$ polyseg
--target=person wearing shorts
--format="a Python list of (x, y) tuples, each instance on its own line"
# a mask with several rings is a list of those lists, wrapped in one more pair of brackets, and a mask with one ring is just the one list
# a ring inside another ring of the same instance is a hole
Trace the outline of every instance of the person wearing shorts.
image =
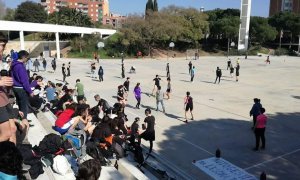
[(184, 100), (185, 117), (186, 121), (185, 119), (185, 123), (188, 123), (187, 116), (187, 112), (190, 111), (191, 116), (191, 120), (194, 120), (193, 113), (192, 114), (193, 108), (193, 99), (190, 95), (190, 92), (186, 92), (186, 96)]

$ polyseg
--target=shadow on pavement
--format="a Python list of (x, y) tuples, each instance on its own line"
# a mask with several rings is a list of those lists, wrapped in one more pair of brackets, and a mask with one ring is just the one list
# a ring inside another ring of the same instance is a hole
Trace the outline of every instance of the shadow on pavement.
[[(163, 134), (166, 138), (157, 144), (160, 147), (153, 147), (159, 149), (157, 152), (162, 155), (181, 169), (195, 177), (208, 177), (203, 172), (192, 165), (191, 161), (205, 159), (214, 156), (216, 149), (220, 148), (223, 158), (237, 166), (258, 177), (262, 171), (267, 172), (269, 179), (296, 179), (300, 177), (300, 112), (294, 113), (278, 113), (274, 115), (268, 115), (268, 120), (266, 130), (266, 149), (255, 152), (251, 150), (255, 145), (255, 137), (254, 133), (251, 129), (252, 122), (243, 120), (233, 119), (209, 119), (198, 121), (189, 121), (189, 123), (171, 127), (165, 130)], [(167, 114), (172, 118), (178, 118), (178, 116)], [(253, 166), (259, 164), (261, 165), (255, 166)]]

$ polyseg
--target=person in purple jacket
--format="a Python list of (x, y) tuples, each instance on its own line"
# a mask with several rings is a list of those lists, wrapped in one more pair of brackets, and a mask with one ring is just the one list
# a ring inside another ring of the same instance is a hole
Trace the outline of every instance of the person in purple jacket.
[(11, 68), (11, 73), (13, 80), (13, 91), (16, 97), (16, 101), (20, 111), (24, 113), (24, 117), (22, 118), (27, 119), (28, 109), (29, 99), (29, 95), (33, 97), (33, 93), (30, 87), (28, 74), (27, 74), (26, 70), (25, 65), (28, 60), (29, 53), (25, 50), (21, 50), (18, 54), (19, 59), (18, 60), (13, 62)]
[(137, 101), (136, 108), (139, 109), (141, 98), (141, 88), (139, 87), (140, 83), (137, 83), (134, 89), (134, 94)]

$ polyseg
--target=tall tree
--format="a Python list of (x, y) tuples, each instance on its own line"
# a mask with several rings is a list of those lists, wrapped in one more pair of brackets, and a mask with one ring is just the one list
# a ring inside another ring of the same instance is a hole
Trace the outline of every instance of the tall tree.
[(250, 24), (250, 38), (251, 42), (253, 42), (261, 44), (261, 45), (267, 41), (271, 41), (275, 40), (277, 33), (276, 28), (273, 27), (268, 24), (268, 19), (263, 17), (251, 17)]
[(6, 14), (3, 19), (9, 21), (14, 21), (15, 19), (15, 9), (7, 8), (6, 10)]
[(0, 0), (0, 20), (3, 19), (6, 13), (6, 9), (5, 4), (3, 1), (4, 0)]
[(158, 5), (157, 0), (154, 0), (153, 5), (153, 11), (156, 12), (158, 11)]
[(279, 33), (281, 30), (288, 31), (295, 35), (299, 35), (300, 33), (300, 16), (294, 13), (290, 12), (280, 12), (269, 18), (269, 22), (272, 26), (276, 28)]
[(146, 4), (145, 13), (146, 17), (147, 16), (149, 12), (153, 10), (153, 1), (152, 0), (148, 0)]
[(47, 14), (43, 7), (40, 4), (32, 2), (33, 1), (28, 1), (21, 3), (17, 8), (15, 14), (15, 19), (16, 21), (29, 22), (39, 23), (43, 23), (47, 21)]

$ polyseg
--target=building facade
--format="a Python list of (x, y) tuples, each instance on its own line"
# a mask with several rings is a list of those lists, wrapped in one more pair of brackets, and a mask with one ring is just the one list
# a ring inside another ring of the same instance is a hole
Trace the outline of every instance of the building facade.
[(114, 29), (118, 29), (122, 27), (122, 26), (126, 21), (127, 18), (128, 17), (124, 16), (118, 14), (114, 14), (112, 13), (108, 16), (104, 16), (103, 19), (102, 24), (107, 25), (111, 25)]
[(110, 14), (109, 9), (109, 1), (107, 0), (41, 0), (41, 4), (49, 14), (59, 10), (62, 7), (67, 7), (75, 9), (87, 14), (91, 19), (92, 21), (97, 22), (102, 22), (104, 16), (108, 16)]
[(270, 3), (269, 16), (272, 16), (277, 13), (282, 11), (286, 11), (293, 12), (297, 14), (300, 14), (300, 0), (270, 0)]

